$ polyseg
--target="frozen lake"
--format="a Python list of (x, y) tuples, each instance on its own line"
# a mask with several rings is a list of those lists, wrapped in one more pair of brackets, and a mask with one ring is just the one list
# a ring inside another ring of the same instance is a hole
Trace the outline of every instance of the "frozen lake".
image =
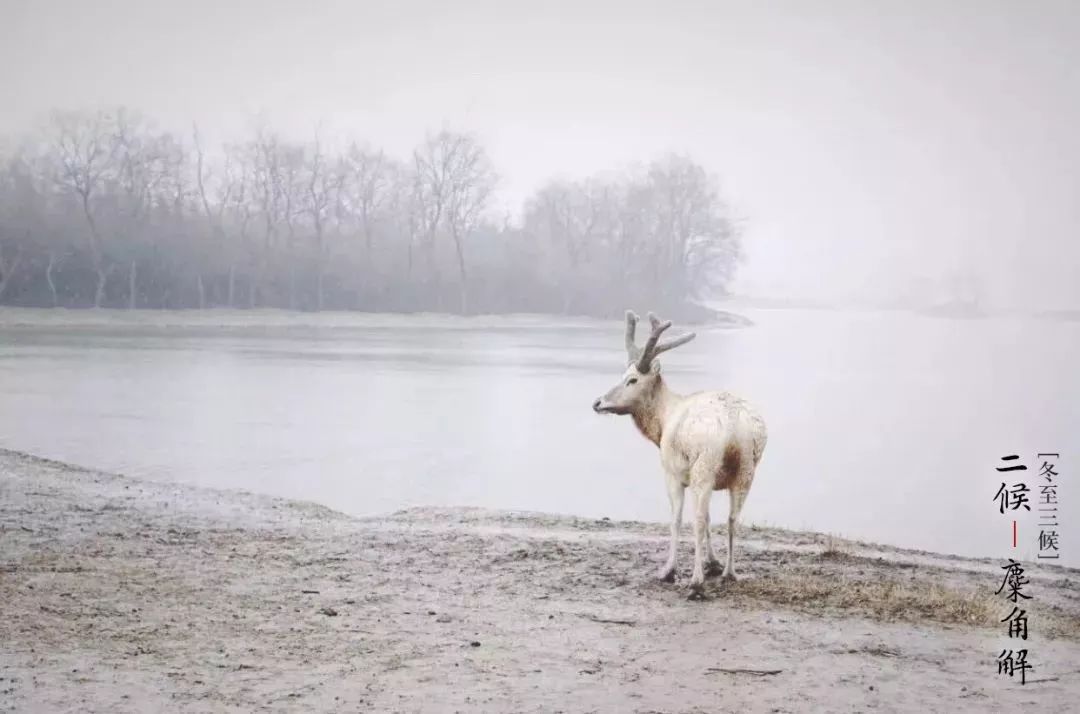
[[(250, 490), (315, 501), (353, 514), (372, 514), (414, 505), (468, 505), (651, 520), (666, 520), (667, 504), (656, 449), (638, 435), (628, 418), (596, 416), (589, 404), (618, 380), (624, 363), (621, 323), (520, 317), (462, 319), (428, 316), (294, 315), (279, 313), (137, 313), (0, 310), (0, 446), (145, 478)], [(698, 330), (699, 339), (662, 359), (669, 384), (676, 392), (723, 387), (756, 402), (770, 426), (770, 439), (743, 517), (757, 523), (818, 530), (866, 540), (968, 555), (1034, 557), (1038, 530), (1034, 513), (1019, 517), (1020, 548), (1012, 550), (1012, 514), (1000, 515), (993, 499), (1000, 482), (1019, 480), (994, 471), (1002, 455), (1017, 453), (1030, 465), (1025, 480), (1038, 493), (1036, 452), (1059, 452), (1062, 564), (1080, 565), (1080, 450), (1076, 451), (1080, 412), (1080, 324), (1016, 318), (954, 320), (903, 313), (808, 310), (743, 310), (757, 325), (751, 328)], [(727, 497), (714, 499), (714, 520), (726, 518)]]

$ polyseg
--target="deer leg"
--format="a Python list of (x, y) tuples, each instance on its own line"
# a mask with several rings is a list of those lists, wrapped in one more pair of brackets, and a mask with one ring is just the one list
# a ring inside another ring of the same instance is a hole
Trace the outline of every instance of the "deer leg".
[(728, 544), (726, 565), (721, 576), (722, 580), (733, 581), (737, 579), (734, 568), (734, 560), (733, 556), (734, 546), (734, 537), (737, 520), (748, 492), (747, 488), (733, 488), (729, 491), (730, 501), (730, 506), (728, 522)]
[(705, 575), (709, 577), (721, 574), (721, 564), (714, 551), (711, 539), (711, 516), (708, 510), (706, 510), (706, 527), (705, 532), (706, 552)]
[(668, 559), (657, 575), (660, 580), (666, 582), (673, 582), (675, 578), (676, 563), (679, 533), (683, 510), (685, 488), (680, 480), (668, 475), (667, 484), (669, 503), (671, 511), (670, 522), (670, 541)]
[(700, 591), (704, 583), (705, 577), (704, 565), (705, 561), (706, 539), (706, 532), (708, 521), (709, 500), (711, 495), (711, 489), (695, 486), (692, 490), (694, 514), (693, 524), (695, 543), (695, 552), (693, 572), (690, 583), (691, 590)]

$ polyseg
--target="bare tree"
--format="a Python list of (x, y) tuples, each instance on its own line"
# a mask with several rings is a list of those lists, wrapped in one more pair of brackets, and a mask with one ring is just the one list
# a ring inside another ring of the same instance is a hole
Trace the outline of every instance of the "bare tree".
[(57, 112), (52, 115), (52, 138), (57, 157), (55, 180), (78, 197), (88, 229), (87, 244), (92, 265), (97, 277), (94, 307), (100, 308), (104, 298), (106, 284), (113, 267), (108, 262), (96, 217), (98, 209), (97, 203), (103, 190), (105, 182), (115, 170), (115, 157), (118, 150), (114, 129), (116, 117), (103, 112), (92, 114)]
[(544, 186), (528, 205), (525, 217), (526, 228), (547, 247), (546, 253), (550, 273), (557, 277), (557, 288), (562, 297), (562, 312), (566, 314), (571, 312), (584, 287), (584, 264), (601, 215), (601, 203), (595, 182), (584, 184), (557, 182)]
[(429, 238), (429, 249), (434, 251), (435, 234), (443, 223), (453, 241), (459, 273), (460, 309), (462, 313), (468, 313), (468, 278), (464, 245), (464, 239), (477, 224), (488, 202), (496, 181), (496, 175), (484, 150), (472, 135), (444, 130), (425, 141), (414, 153), (414, 162), (418, 201)]
[(732, 276), (740, 255), (736, 229), (719, 197), (715, 184), (703, 168), (685, 156), (670, 155), (653, 163), (649, 170), (648, 181), (656, 215), (656, 239), (653, 243), (654, 256), (664, 280), (657, 285), (657, 291), (663, 303), (670, 304), (689, 298), (697, 298), (725, 289)]
[(303, 157), (302, 149), (285, 143), (275, 134), (261, 127), (250, 147), (252, 163), (252, 188), (259, 216), (263, 225), (263, 243), (257, 255), (253, 256), (256, 278), (249, 282), (249, 307), (256, 307), (257, 292), (263, 291), (262, 301), (267, 303), (271, 263), (280, 250), (279, 239), (281, 225), (286, 227), (286, 259), (288, 263), (291, 302), (295, 302), (295, 262), (294, 249), (295, 227), (293, 221), (299, 209), (300, 173)]
[(303, 209), (310, 219), (314, 234), (315, 246), (316, 294), (316, 308), (321, 311), (324, 307), (324, 292), (327, 222), (330, 216), (331, 209), (337, 202), (342, 180), (342, 174), (329, 166), (318, 135), (316, 135), (313, 146), (304, 163), (305, 191)]
[[(163, 177), (154, 200), (155, 224), (153, 228), (154, 244), (149, 256), (162, 288), (158, 304), (164, 308), (170, 307), (173, 286), (187, 284), (190, 270), (201, 276), (200, 266), (192, 254), (198, 243), (197, 239), (203, 232), (192, 218), (199, 212), (197, 195), (192, 177), (191, 157), (188, 146), (178, 137), (166, 132), (158, 137), (162, 165)], [(175, 257), (176, 263), (172, 264), (165, 256)], [(196, 278), (196, 288), (201, 287), (201, 280)]]
[(119, 111), (114, 122), (114, 137), (116, 168), (114, 179), (110, 184), (117, 192), (113, 225), (114, 233), (121, 235), (123, 250), (129, 263), (128, 307), (133, 310), (137, 305), (137, 277), (140, 254), (147, 251), (147, 243), (152, 239), (147, 228), (153, 210), (164, 194), (173, 193), (168, 185), (173, 172), (172, 165), (182, 161), (179, 148), (168, 134), (154, 134), (142, 119), (125, 111)]
[(383, 151), (373, 151), (363, 148), (353, 142), (341, 160), (341, 198), (349, 212), (357, 217), (363, 238), (366, 260), (371, 261), (375, 222), (379, 214), (387, 205), (395, 188), (394, 165)]
[[(250, 154), (244, 146), (228, 146), (226, 152), (223, 183), (229, 187), (223, 194), (223, 216), (229, 227), (227, 239), (220, 249), (228, 266), (227, 277), (227, 304), (231, 309), (236, 307), (236, 274), (238, 264), (245, 261), (250, 264), (250, 258), (255, 251), (250, 240), (250, 226), (255, 214), (253, 174), (254, 166), (250, 160)], [(248, 280), (250, 285), (253, 278), (249, 273)]]
[(419, 183), (414, 172), (410, 169), (395, 165), (385, 206), (389, 226), (393, 233), (397, 244), (391, 248), (387, 259), (398, 277), (397, 288), (403, 294), (400, 299), (413, 305), (419, 297), (416, 282), (417, 252), (424, 249), (429, 232), (428, 217), (424, 210)]
[(298, 309), (298, 296), (297, 273), (302, 259), (303, 247), (297, 239), (297, 221), (304, 216), (307, 197), (307, 188), (304, 175), (305, 151), (301, 146), (280, 142), (278, 148), (277, 170), (274, 177), (280, 202), (281, 219), (286, 229), (284, 250), (277, 246), (271, 246), (269, 250), (276, 251), (278, 260), (285, 262), (288, 276), (288, 305), (290, 309)]
[(39, 186), (35, 185), (32, 174), (23, 156), (11, 156), (0, 175), (0, 302), (2, 302), (14, 278), (33, 247), (30, 232), (41, 229), (43, 208), (42, 202), (43, 196)]
[[(207, 167), (197, 124), (193, 124), (193, 141), (196, 159), (195, 171), (196, 187), (212, 246), (223, 248), (226, 240), (224, 224), (224, 216), (233, 196), (233, 192), (239, 188), (236, 181), (230, 179), (231, 157), (230, 152), (226, 152), (220, 177), (217, 182), (217, 187), (212, 203), (208, 185), (214, 176)], [(206, 297), (203, 273), (207, 266), (204, 257), (207, 251), (199, 250), (194, 261), (199, 309), (206, 307)], [(235, 267), (230, 261), (230, 270), (228, 296), (229, 306), (233, 307)]]
[(0, 303), (2, 301), (12, 278), (16, 273), (23, 258), (23, 247), (22, 243), (15, 243), (14, 251), (14, 255), (9, 257), (5, 248), (6, 241), (0, 241)]

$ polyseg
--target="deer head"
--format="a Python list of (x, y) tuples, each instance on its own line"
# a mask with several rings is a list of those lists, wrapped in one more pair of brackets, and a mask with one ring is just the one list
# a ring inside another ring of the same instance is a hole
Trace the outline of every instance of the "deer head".
[(628, 366), (619, 383), (592, 404), (596, 413), (627, 414), (632, 413), (651, 399), (659, 383), (660, 365), (655, 359), (658, 355), (688, 342), (695, 337), (695, 333), (688, 333), (661, 343), (660, 338), (663, 332), (672, 326), (670, 321), (661, 322), (652, 312), (647, 315), (651, 326), (651, 333), (644, 346), (640, 348), (636, 345), (635, 336), (638, 316), (630, 310), (626, 312), (625, 348), (627, 352)]

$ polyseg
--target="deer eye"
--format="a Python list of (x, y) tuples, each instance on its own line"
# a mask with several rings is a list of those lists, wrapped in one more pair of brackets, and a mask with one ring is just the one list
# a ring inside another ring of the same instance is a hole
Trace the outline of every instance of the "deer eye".
[(636, 384), (638, 380), (636, 377), (632, 377), (627, 380), (627, 384), (630, 385)]

